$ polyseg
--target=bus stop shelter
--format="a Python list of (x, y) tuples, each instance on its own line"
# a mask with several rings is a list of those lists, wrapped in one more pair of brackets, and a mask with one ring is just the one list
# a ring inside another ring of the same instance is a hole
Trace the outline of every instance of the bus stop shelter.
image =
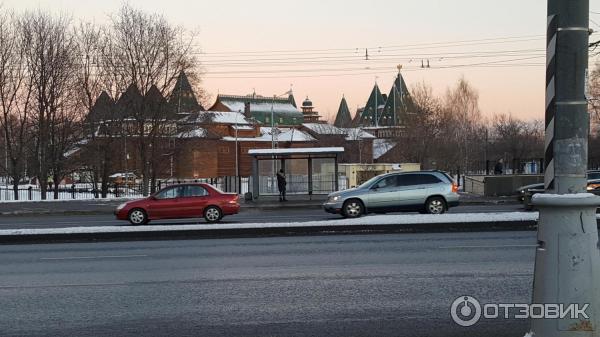
[(339, 190), (338, 173), (338, 155), (344, 152), (344, 147), (316, 147), (314, 148), (287, 148), (265, 149), (252, 149), (247, 153), (253, 157), (252, 174), (252, 195), (254, 200), (261, 196), (267, 196), (278, 195), (277, 180), (276, 175), (280, 168), (284, 170), (286, 178), (288, 195), (300, 195), (327, 194)]

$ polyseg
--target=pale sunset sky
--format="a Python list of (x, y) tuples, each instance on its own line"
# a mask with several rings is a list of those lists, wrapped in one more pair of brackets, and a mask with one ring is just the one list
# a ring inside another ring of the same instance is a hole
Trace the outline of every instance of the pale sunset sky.
[[(379, 83), (382, 92), (387, 94), (397, 73), (396, 64), (403, 64), (403, 75), (409, 87), (421, 82), (431, 85), (435, 93), (441, 95), (463, 75), (479, 92), (481, 109), (486, 117), (498, 113), (511, 113), (517, 117), (543, 119), (546, 5), (546, 0), (506, 0), (501, 2), (485, 0), (373, 0), (369, 1), (339, 0), (314, 0), (292, 1), (258, 0), (253, 1), (237, 0), (204, 1), (200, 0), (130, 0), (129, 4), (147, 11), (161, 13), (171, 22), (198, 32), (197, 41), (203, 53), (199, 55), (205, 72), (203, 85), (213, 97), (218, 93), (245, 95), (253, 92), (266, 96), (286, 93), (292, 84), (298, 104), (308, 95), (324, 117), (332, 119), (344, 94), (352, 111), (365, 104), (375, 80)], [(119, 0), (88, 1), (78, 0), (0, 0), (4, 7), (17, 10), (42, 8), (71, 14), (75, 18), (105, 23), (108, 14), (116, 11), (123, 2)], [(600, 0), (591, 0), (590, 27), (600, 31)], [(421, 68), (422, 59), (425, 66), (429, 60), (430, 68)], [(365, 60), (366, 50), (370, 60)]]

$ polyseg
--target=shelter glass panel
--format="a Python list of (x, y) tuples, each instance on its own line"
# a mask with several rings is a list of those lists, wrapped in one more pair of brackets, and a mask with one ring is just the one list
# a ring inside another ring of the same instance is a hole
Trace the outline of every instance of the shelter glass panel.
[(281, 159), (268, 159), (266, 160), (258, 160), (259, 191), (260, 195), (278, 195), (279, 193), (277, 185), (277, 181), (276, 174), (281, 168)]
[(285, 159), (285, 171), (287, 183), (287, 194), (308, 194), (308, 184), (309, 180), (308, 171), (308, 159)]
[(312, 184), (313, 194), (328, 194), (335, 191), (335, 158), (313, 158), (312, 161), (312, 172), (313, 180)]

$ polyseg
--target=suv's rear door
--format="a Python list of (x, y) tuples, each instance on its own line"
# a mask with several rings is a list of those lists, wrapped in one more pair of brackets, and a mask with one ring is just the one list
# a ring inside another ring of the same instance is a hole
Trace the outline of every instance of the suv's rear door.
[(428, 197), (435, 194), (440, 195), (446, 194), (451, 185), (448, 183), (444, 184), (444, 182), (433, 174), (427, 173), (422, 173), (419, 179), (420, 183), (426, 188), (426, 192), (420, 200), (423, 205)]
[(427, 185), (424, 184), (420, 173), (408, 173), (404, 174), (398, 175), (398, 189), (395, 197), (397, 205), (401, 207), (407, 206), (420, 205), (424, 203), (427, 192)]

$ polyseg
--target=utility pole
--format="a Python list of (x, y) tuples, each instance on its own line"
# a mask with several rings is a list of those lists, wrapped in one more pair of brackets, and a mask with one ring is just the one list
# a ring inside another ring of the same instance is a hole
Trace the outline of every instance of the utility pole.
[(239, 171), (239, 166), (238, 135), (238, 117), (240, 113), (241, 115), (241, 111), (238, 111), (237, 115), (236, 113), (235, 124), (235, 166), (236, 186), (237, 184), (236, 193), (241, 194), (240, 178)]
[(531, 335), (547, 337), (558, 336), (577, 336), (600, 337), (600, 259), (596, 218), (596, 210), (600, 203), (600, 197), (586, 193), (586, 174), (588, 158), (588, 137), (589, 123), (585, 90), (587, 83), (589, 20), (589, 0), (548, 0), (547, 33), (546, 107), (545, 176), (546, 193), (534, 196), (533, 203), (540, 209), (533, 289), (533, 304), (578, 305), (581, 309), (587, 304), (586, 316), (545, 319), (532, 319)]

